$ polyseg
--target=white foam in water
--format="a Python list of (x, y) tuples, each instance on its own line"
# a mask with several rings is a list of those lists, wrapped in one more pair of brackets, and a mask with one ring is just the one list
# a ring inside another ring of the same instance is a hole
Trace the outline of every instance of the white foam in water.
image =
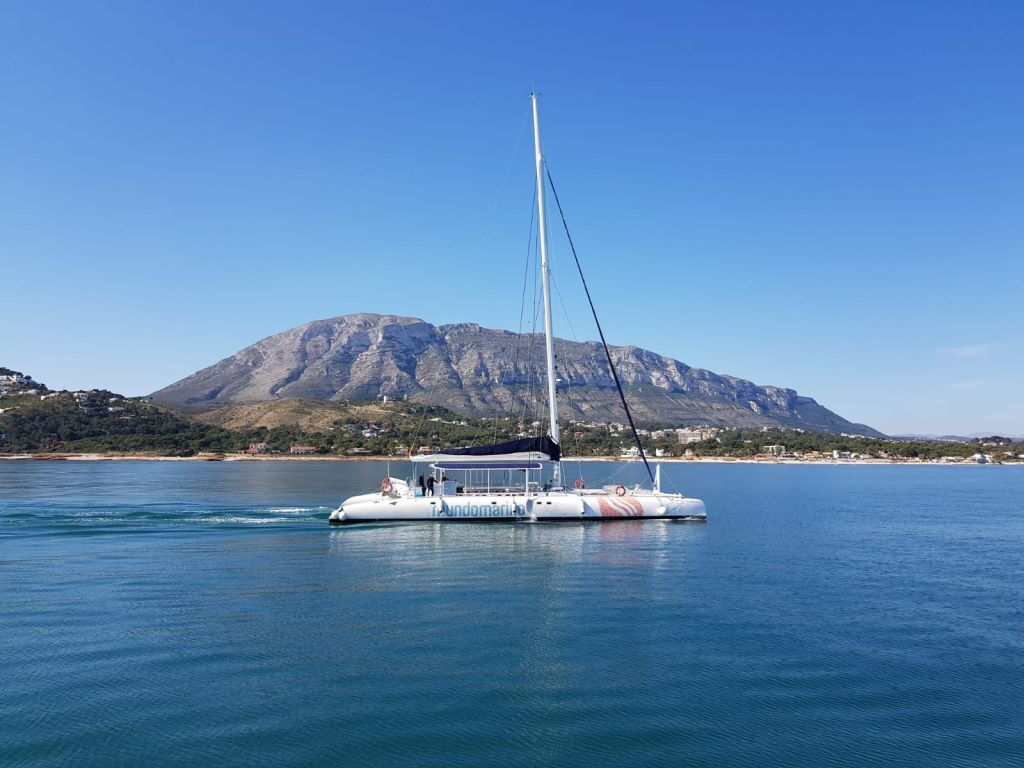
[(293, 519), (282, 517), (253, 517), (231, 516), (232, 517), (209, 518), (201, 520), (201, 522), (215, 523), (220, 524), (224, 523), (231, 524), (261, 524), (278, 523), (293, 522)]

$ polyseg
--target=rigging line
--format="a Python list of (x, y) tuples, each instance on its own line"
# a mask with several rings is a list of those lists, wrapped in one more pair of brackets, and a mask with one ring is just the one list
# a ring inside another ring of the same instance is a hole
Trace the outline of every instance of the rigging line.
[(667, 472), (663, 472), (663, 480), (667, 480), (672, 490), (681, 495), (686, 495), (680, 488), (673, 480), (671, 474)]
[[(520, 311), (511, 369), (512, 378), (509, 395), (509, 402), (507, 412), (507, 419), (511, 423), (515, 416), (515, 401), (519, 381), (519, 356), (522, 343), (522, 334), (526, 293), (532, 251), (534, 231), (534, 222), (536, 215), (536, 181), (534, 181), (531, 197), (531, 214), (522, 285)], [(496, 420), (492, 443), (497, 441), (497, 435), (499, 424)], [(504, 381), (499, 383), (504, 386)]]
[[(548, 277), (551, 278), (554, 270), (554, 249), (552, 246), (552, 241), (549, 222), (545, 219), (545, 230), (548, 246)], [(555, 379), (555, 391), (554, 396), (557, 402), (557, 385), (559, 364), (557, 352), (555, 352), (553, 343), (553, 365), (551, 374)], [(543, 424), (545, 422), (546, 410), (546, 402), (544, 403), (539, 403), (540, 414), (539, 418)], [(556, 337), (554, 335), (554, 311), (552, 306), (552, 332), (553, 342)], [(550, 427), (546, 426), (541, 428), (541, 434), (547, 434)], [(550, 290), (549, 292), (549, 303), (550, 301)]]
[[(427, 405), (424, 403), (419, 405), (422, 409), (419, 423), (413, 435), (412, 443), (419, 442), (422, 438), (422, 432), (427, 416)], [(410, 459), (414, 451), (419, 448), (419, 446), (410, 444), (409, 449)]]
[[(533, 420), (539, 422), (535, 436), (541, 436), (548, 433), (547, 418), (546, 367), (544, 347), (545, 343), (545, 334), (541, 329), (535, 336), (535, 348), (537, 352), (537, 366), (534, 372), (535, 380), (535, 396), (533, 400), (534, 415)], [(543, 325), (543, 301), (539, 298), (536, 311), (536, 325)]]
[[(521, 140), (523, 129), (530, 114), (527, 109), (523, 115), (512, 149), (508, 157), (497, 195), (487, 220), (486, 226), (474, 259), (472, 269), (476, 269), (483, 251), (493, 224), (494, 216), (503, 196), (503, 192), (507, 182), (512, 163)], [(486, 429), (486, 425), (481, 425), (474, 435), (472, 442), (476, 442)], [(498, 425), (496, 421), (494, 433), (494, 442), (496, 442)], [(534, 190), (537, 184), (534, 180)]]
[[(567, 427), (573, 434), (575, 442), (577, 460), (580, 461), (579, 440), (577, 436), (578, 430), (573, 428), (574, 422), (574, 414), (575, 414), (571, 391), (571, 377), (567, 374), (563, 374), (565, 386), (565, 397), (568, 408), (568, 414)], [(565, 348), (564, 339), (560, 348), (564, 354)], [(580, 475), (582, 477), (581, 466), (579, 466)]]
[(534, 225), (536, 213), (536, 182), (534, 182), (532, 196), (530, 227), (528, 231), (528, 239), (521, 296), (520, 312), (513, 358), (512, 372), (513, 376), (508, 413), (510, 418), (515, 416), (515, 400), (519, 383), (519, 357), (523, 339), (523, 323), (525, 311), (525, 300), (533, 249)]
[(606, 474), (599, 478), (598, 482), (605, 482), (609, 483), (621, 472), (626, 469), (630, 465), (626, 462), (619, 462), (619, 467), (615, 470), (609, 474)]
[(555, 289), (559, 303), (562, 309), (565, 318), (574, 341), (578, 343), (579, 341), (578, 337), (575, 331), (565, 303), (562, 296), (555, 276), (552, 271), (551, 278), (551, 282)]
[[(474, 259), (472, 269), (476, 269), (493, 224), (494, 216), (503, 196), (503, 191), (505, 187), (516, 151), (518, 149), (526, 122), (531, 113), (527, 110), (523, 115), (512, 149), (508, 157), (497, 195), (487, 220), (486, 226)], [(439, 438), (451, 440), (454, 436), (454, 428), (445, 429), (441, 428), (439, 432)], [(485, 427), (481, 426), (474, 436), (473, 443), (478, 438), (480, 433)]]
[[(571, 335), (574, 342), (578, 345), (579, 341), (558, 284), (554, 274), (551, 274), (551, 281)], [(569, 409), (569, 426), (572, 427), (574, 412), (571, 393), (571, 377), (566, 373), (565, 378), (565, 394)], [(579, 476), (582, 480), (582, 459), (579, 448), (578, 430), (573, 430), (575, 442)], [(561, 359), (568, 359), (565, 354), (566, 339), (557, 339), (560, 343), (559, 348), (563, 354)]]
[[(531, 195), (531, 220), (528, 236), (521, 302), (519, 323), (512, 361), (513, 377), (509, 397), (509, 401), (507, 413), (510, 421), (514, 415), (517, 376), (516, 371), (521, 343), (523, 315), (524, 311), (526, 286), (528, 277), (533, 236), (533, 223), (536, 212), (536, 201), (535, 196), (536, 180), (533, 184), (534, 194)], [(469, 444), (477, 444), (487, 431), (492, 431), (491, 443), (496, 443), (501, 425), (502, 417), (493, 417), (493, 430), (489, 429), (486, 418), (481, 418), (480, 423), (475, 429)], [(500, 390), (506, 385), (504, 365), (500, 361), (497, 366), (498, 379), (496, 388)], [(503, 361), (509, 361), (507, 355)]]
[(492, 227), (495, 213), (501, 201), (505, 187), (516, 151), (520, 143), (524, 127), (528, 118), (531, 114), (529, 110), (525, 110), (522, 121), (521, 121), (512, 150), (509, 155), (501, 182), (499, 186), (497, 197), (493, 205), (488, 218), (483, 235), (474, 260), (472, 270), (476, 268)]
[(541, 311), (539, 303), (535, 302), (533, 313), (533, 329), (531, 333), (529, 371), (530, 392), (529, 397), (524, 403), (525, 418), (530, 419), (531, 432), (533, 432), (533, 422), (540, 422), (543, 416), (543, 405), (540, 401), (540, 390), (542, 386), (541, 360), (540, 362), (538, 351), (541, 346), (542, 335), (535, 332)]
[[(552, 272), (551, 277), (551, 281), (560, 306), (574, 342), (579, 343), (579, 338), (576, 332), (560, 289), (556, 276)], [(618, 411), (607, 404), (596, 404), (597, 410), (613, 420), (618, 418)], [(560, 348), (564, 353), (566, 340), (556, 338), (556, 341), (560, 343), (559, 350)], [(573, 414), (571, 396), (569, 401), (570, 413), (570, 423), (572, 423), (571, 415)], [(566, 378), (567, 385), (566, 390), (567, 397), (569, 397), (569, 379)], [(582, 418), (582, 409), (580, 412)]]
[[(577, 462), (578, 476), (582, 481), (582, 458), (579, 446), (579, 430), (573, 428), (574, 423), (573, 418), (574, 411), (571, 392), (571, 378), (566, 374), (565, 381), (565, 395), (568, 406), (569, 416), (567, 427), (573, 434)], [(564, 352), (564, 342), (561, 347)]]
[[(556, 275), (552, 269), (551, 274), (551, 282), (555, 290), (556, 295), (572, 337), (575, 342), (579, 343), (579, 338), (576, 332), (559, 286)], [(618, 411), (608, 404), (597, 404), (597, 409), (607, 417), (612, 417), (612, 420), (617, 420), (618, 416)], [(560, 348), (564, 350), (564, 339), (557, 339), (555, 340), (563, 342)]]
[(606, 355), (627, 419), (646, 469), (653, 484), (654, 475), (649, 464), (621, 386), (617, 371), (613, 361), (591, 297), (573, 241), (571, 237), (560, 201), (548, 167), (545, 162), (546, 175), (554, 197), (563, 225), (583, 286)]
[(536, 330), (538, 310), (537, 294), (538, 288), (538, 263), (537, 250), (539, 246), (539, 238), (535, 243), (533, 257), (533, 276), (532, 293), (531, 328), (528, 346), (529, 355), (527, 365), (529, 389), (528, 398), (524, 399), (522, 411), (525, 431), (525, 422), (527, 417), (532, 417), (533, 413), (531, 406), (535, 398), (535, 386), (537, 378), (533, 363), (537, 340)]

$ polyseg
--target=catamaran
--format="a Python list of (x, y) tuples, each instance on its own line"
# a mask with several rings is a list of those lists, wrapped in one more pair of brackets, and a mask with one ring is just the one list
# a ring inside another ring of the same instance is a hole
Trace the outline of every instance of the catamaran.
[[(548, 419), (549, 434), (486, 445), (440, 450), (433, 454), (411, 456), (411, 461), (429, 467), (429, 489), (408, 479), (386, 476), (377, 491), (348, 498), (328, 517), (331, 525), (395, 522), (568, 522), (641, 520), (692, 521), (707, 520), (703, 501), (661, 489), (661, 465), (652, 471), (635, 427), (617, 373), (580, 268), (580, 275), (630, 428), (653, 487), (614, 485), (588, 489), (579, 477), (570, 488), (564, 486), (556, 388), (545, 200), (545, 167), (540, 136), (537, 94), (531, 93), (537, 197), (537, 215), (544, 322)], [(580, 267), (570, 236), (569, 241), (576, 263)]]

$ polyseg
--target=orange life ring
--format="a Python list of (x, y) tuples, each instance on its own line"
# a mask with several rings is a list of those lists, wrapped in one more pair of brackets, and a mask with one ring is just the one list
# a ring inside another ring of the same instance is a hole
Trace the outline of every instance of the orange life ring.
[(626, 495), (627, 489), (622, 485), (618, 485), (615, 490), (616, 495), (621, 497)]
[(384, 494), (390, 494), (393, 488), (389, 478), (386, 478), (381, 481), (381, 492)]
[(576, 489), (581, 489), (585, 488), (585, 483), (583, 479), (578, 477), (575, 481), (574, 485)]

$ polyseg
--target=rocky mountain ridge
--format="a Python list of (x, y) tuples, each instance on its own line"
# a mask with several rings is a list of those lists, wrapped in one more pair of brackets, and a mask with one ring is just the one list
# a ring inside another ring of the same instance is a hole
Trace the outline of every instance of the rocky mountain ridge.
[[(471, 323), (436, 326), (416, 318), (360, 313), (311, 322), (269, 337), (152, 394), (155, 401), (179, 406), (258, 402), (278, 398), (298, 398), (323, 401), (366, 400), (385, 396), (438, 405), (472, 416), (513, 416), (541, 418), (544, 411), (543, 336), (490, 329)], [(638, 421), (653, 424), (706, 424), (728, 427), (774, 426), (875, 436), (881, 433), (862, 424), (854, 424), (789, 388), (756, 385), (746, 380), (700, 369), (632, 345), (610, 348), (631, 407)], [(623, 421), (623, 414), (600, 343), (557, 340), (556, 345), (559, 403), (563, 418), (590, 421)]]

